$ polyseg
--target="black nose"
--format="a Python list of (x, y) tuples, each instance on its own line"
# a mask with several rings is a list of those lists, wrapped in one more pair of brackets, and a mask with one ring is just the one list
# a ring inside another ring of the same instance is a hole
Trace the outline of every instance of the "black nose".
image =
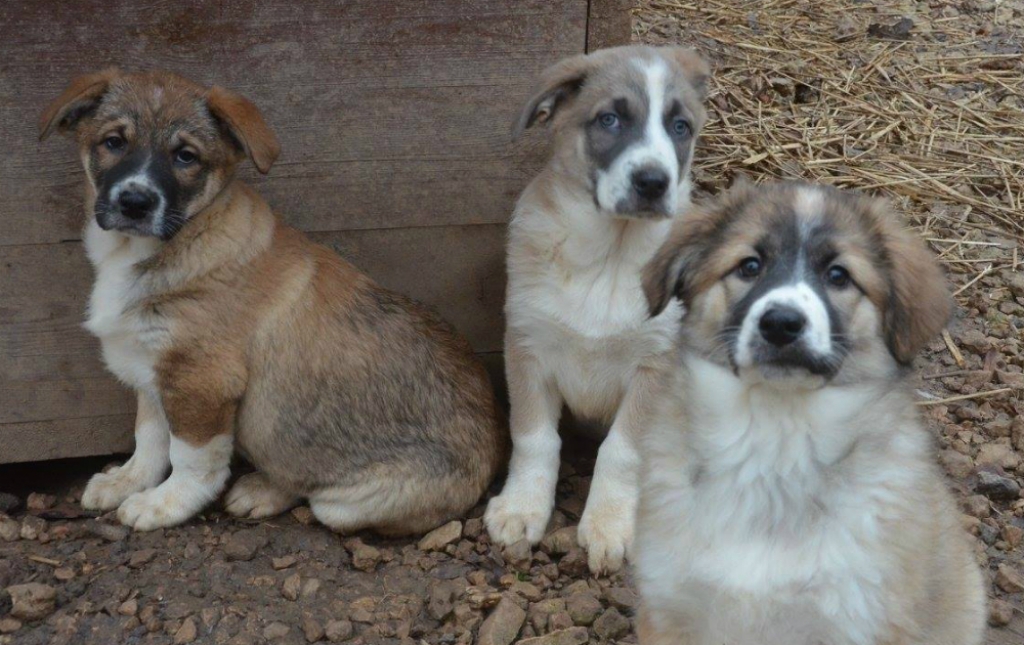
[(156, 196), (146, 191), (126, 190), (121, 192), (118, 198), (118, 203), (121, 213), (126, 217), (133, 219), (141, 219), (149, 215), (156, 203)]
[(633, 187), (636, 193), (644, 199), (652, 201), (658, 199), (664, 195), (669, 185), (669, 178), (666, 172), (660, 169), (652, 168), (644, 168), (633, 173), (632, 178)]
[(790, 308), (780, 308), (771, 308), (761, 316), (759, 327), (762, 337), (770, 343), (777, 346), (784, 346), (792, 343), (798, 339), (806, 324), (806, 318), (800, 311)]

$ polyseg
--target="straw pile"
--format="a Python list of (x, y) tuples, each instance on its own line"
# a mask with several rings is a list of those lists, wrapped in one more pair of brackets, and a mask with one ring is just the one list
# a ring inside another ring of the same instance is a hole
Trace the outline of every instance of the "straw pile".
[(714, 192), (728, 185), (736, 171), (760, 177), (799, 178), (886, 195), (917, 227), (946, 264), (962, 304), (969, 307), (972, 290), (1000, 288), (1009, 273), (1024, 270), (1024, 153), (1024, 58), (1021, 47), (1022, 19), (1009, 2), (867, 2), (863, 0), (769, 0), (761, 3), (720, 0), (641, 0), (634, 17), (635, 39), (647, 43), (691, 43), (712, 61), (715, 69), (709, 100), (709, 123), (704, 131), (695, 174), (699, 187)]

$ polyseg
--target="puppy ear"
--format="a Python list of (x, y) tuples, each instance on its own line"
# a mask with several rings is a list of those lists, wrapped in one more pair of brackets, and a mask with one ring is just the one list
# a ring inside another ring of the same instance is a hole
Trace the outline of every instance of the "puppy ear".
[(552, 119), (557, 109), (563, 106), (565, 102), (577, 94), (594, 66), (595, 54), (582, 54), (560, 61), (543, 72), (538, 88), (524, 107), (513, 128), (513, 139), (517, 138), (527, 129), (537, 123), (547, 123)]
[(684, 47), (666, 47), (665, 50), (667, 54), (681, 69), (690, 84), (702, 100), (707, 96), (711, 74), (710, 66), (695, 50)]
[(275, 135), (266, 123), (257, 107), (245, 97), (218, 86), (214, 86), (209, 91), (207, 97), (208, 108), (213, 116), (224, 124), (230, 134), (251, 159), (258, 170), (264, 175), (269, 171), (280, 152), (280, 145)]
[(100, 72), (79, 76), (73, 79), (61, 95), (51, 102), (41, 115), (38, 124), (40, 142), (48, 137), (55, 127), (63, 132), (72, 131), (83, 118), (95, 110), (103, 96), (107, 91), (112, 80), (120, 74), (116, 68), (109, 68)]
[(889, 292), (883, 315), (883, 331), (891, 354), (902, 364), (909, 364), (920, 350), (945, 327), (952, 313), (953, 301), (943, 273), (934, 257), (921, 240), (905, 229), (883, 202), (877, 200), (873, 208), (877, 221), (883, 222), (882, 231), (884, 242), (891, 264)]
[(676, 226), (673, 231), (654, 256), (643, 269), (642, 278), (642, 285), (648, 305), (648, 311), (651, 318), (658, 316), (668, 305), (673, 297), (683, 298), (684, 275), (695, 259), (697, 254), (685, 231)]

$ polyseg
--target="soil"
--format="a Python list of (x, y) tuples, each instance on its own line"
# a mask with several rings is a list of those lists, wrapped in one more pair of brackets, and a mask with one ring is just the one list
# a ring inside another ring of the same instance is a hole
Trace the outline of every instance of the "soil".
[[(268, 521), (240, 522), (214, 509), (183, 526), (149, 533), (129, 533), (111, 518), (83, 512), (77, 503), (85, 480), (107, 460), (83, 460), (3, 467), (0, 473), (0, 555), (0, 644), (216, 643), (220, 644), (336, 642), (359, 643), (465, 643), (555, 645), (591, 642), (634, 643), (633, 612), (636, 602), (628, 574), (592, 579), (574, 536), (591, 475), (597, 445), (570, 437), (563, 450), (563, 468), (552, 532), (537, 549), (522, 543), (503, 550), (491, 544), (482, 526), (483, 503), (458, 523), (440, 529), (423, 540), (385, 540), (372, 535), (338, 536), (312, 521), (307, 507)], [(937, 454), (964, 509), (964, 526), (975, 538), (978, 559), (985, 569), (991, 597), (990, 645), (1024, 642), (1024, 422), (1024, 278), (1020, 235), (965, 216), (963, 226), (938, 218), (928, 224), (935, 239), (961, 240), (954, 252), (935, 242), (936, 251), (968, 263), (987, 259), (994, 269), (952, 272), (961, 305), (947, 342), (938, 338), (915, 364), (924, 413), (936, 435)], [(979, 23), (978, 47), (1021, 52), (1024, 2), (901, 2), (913, 15), (914, 29), (882, 37), (914, 38), (929, 21), (968, 20)], [(635, 15), (639, 40), (695, 43), (713, 59), (722, 59), (735, 44), (711, 42), (701, 35), (707, 16), (694, 15), (693, 4), (644, 1)], [(764, 12), (807, 10), (808, 2), (766, 2)], [(819, 16), (849, 31), (846, 16)], [(926, 208), (957, 208), (938, 197)], [(880, 26), (899, 31), (909, 27), (894, 20)], [(742, 28), (766, 18), (752, 11)], [(718, 187), (707, 176), (703, 188)]]

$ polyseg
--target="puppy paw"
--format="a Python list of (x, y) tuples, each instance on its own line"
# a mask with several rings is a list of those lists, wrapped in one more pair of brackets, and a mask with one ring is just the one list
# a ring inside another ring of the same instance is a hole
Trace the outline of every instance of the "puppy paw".
[(298, 504), (299, 498), (276, 487), (262, 473), (251, 473), (241, 477), (235, 484), (228, 493), (225, 500), (225, 507), (227, 512), (235, 517), (256, 519), (274, 516), (283, 513)]
[(588, 564), (592, 573), (596, 575), (616, 572), (622, 568), (626, 558), (632, 547), (634, 536), (635, 510), (621, 506), (603, 505), (595, 508), (588, 504), (578, 527), (578, 542), (588, 553)]
[(98, 473), (91, 478), (86, 487), (81, 499), (81, 504), (84, 509), (106, 511), (117, 508), (129, 497), (154, 485), (136, 476), (134, 472), (126, 466), (113, 468), (108, 473)]
[(542, 495), (531, 494), (523, 491), (509, 491), (493, 498), (488, 505), (484, 518), (487, 529), (492, 539), (498, 544), (510, 545), (525, 538), (530, 544), (537, 544), (543, 536), (553, 508), (553, 499), (547, 499)]

